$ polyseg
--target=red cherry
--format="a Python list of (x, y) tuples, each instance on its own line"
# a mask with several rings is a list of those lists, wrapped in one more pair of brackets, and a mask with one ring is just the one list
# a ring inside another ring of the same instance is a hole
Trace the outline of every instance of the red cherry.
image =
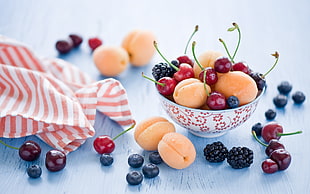
[(249, 70), (248, 64), (247, 66), (246, 64), (242, 62), (239, 62), (232, 65), (232, 70), (235, 71), (241, 71), (247, 74), (251, 73), (250, 72), (250, 68)]
[(204, 76), (205, 78), (205, 83), (209, 85), (213, 85), (217, 82), (218, 78), (216, 71), (212, 68), (210, 67), (208, 67), (204, 69), (199, 75), (199, 79), (203, 82), (204, 82)]
[(214, 68), (216, 72), (222, 73), (226, 73), (230, 71), (231, 69), (232, 65), (231, 61), (227, 58), (225, 57), (221, 57), (217, 59), (214, 63)]
[(39, 157), (41, 153), (41, 149), (39, 145), (35, 142), (30, 140), (25, 142), (24, 142), (20, 148), (19, 149), (19, 156), (24, 160), (29, 161), (33, 161), (39, 158)]
[(270, 158), (271, 159), (273, 160), (278, 164), (279, 170), (284, 170), (288, 168), (291, 162), (291, 156), (289, 152), (284, 149), (279, 149), (275, 150), (271, 153)]
[(222, 110), (226, 108), (226, 100), (224, 95), (218, 92), (215, 91), (213, 92), (208, 96), (207, 100), (207, 104), (210, 109), (215, 110)]
[(281, 136), (284, 136), (297, 134), (302, 133), (302, 131), (298, 131), (290, 133), (283, 133), (283, 127), (279, 124), (275, 122), (271, 122), (267, 124), (262, 128), (261, 136), (266, 142), (270, 142), (271, 139), (280, 139)]
[(278, 141), (280, 140), (275, 139), (271, 139), (269, 143), (265, 150), (266, 155), (269, 156), (270, 156), (273, 151), (279, 149), (285, 149), (284, 145), (283, 144)]
[(155, 83), (156, 83), (156, 87), (160, 94), (161, 93), (163, 95), (169, 95), (173, 94), (175, 88), (177, 84), (177, 81), (174, 79), (170, 77), (163, 77), (161, 78), (157, 81), (146, 76), (142, 72), (142, 76), (147, 79)]
[(88, 43), (89, 47), (93, 50), (92, 51), (94, 50), (101, 45), (102, 45), (102, 40), (101, 39), (97, 37), (92, 37), (94, 38), (90, 38), (88, 41)]
[(191, 65), (193, 68), (194, 64), (193, 61), (186, 55), (184, 55), (177, 58), (177, 59), (179, 62), (179, 64), (185, 63)]
[(77, 47), (80, 46), (83, 41), (83, 39), (80, 35), (74, 34), (70, 34), (69, 36), (71, 39), (73, 43), (73, 47)]
[(190, 78), (194, 78), (194, 72), (192, 66), (188, 65), (190, 64), (183, 63), (181, 64), (180, 64), (178, 69), (176, 73), (174, 73), (173, 78), (178, 82), (182, 81), (182, 80)]
[(115, 144), (114, 141), (119, 137), (130, 130), (135, 126), (136, 123), (133, 119), (133, 124), (127, 129), (123, 131), (116, 136), (112, 139), (112, 138), (106, 135), (103, 135), (99, 136), (94, 140), (93, 145), (94, 149), (100, 154), (108, 154), (113, 152), (115, 148)]
[(57, 50), (60, 54), (65, 54), (70, 52), (73, 47), (73, 43), (71, 39), (67, 39), (69, 40), (61, 40), (57, 41), (55, 46)]
[(271, 159), (267, 159), (262, 162), (262, 167), (261, 165), (263, 172), (270, 174), (277, 172), (279, 169), (278, 164), (274, 161)]
[(51, 150), (46, 153), (45, 163), (46, 167), (49, 171), (50, 171), (54, 172), (62, 170), (66, 165), (66, 154), (63, 152), (59, 150)]
[(95, 150), (100, 154), (104, 154), (104, 153), (106, 154), (111, 153), (113, 152), (115, 148), (115, 144), (112, 138), (106, 135), (102, 135), (98, 137), (94, 140), (93, 145)]

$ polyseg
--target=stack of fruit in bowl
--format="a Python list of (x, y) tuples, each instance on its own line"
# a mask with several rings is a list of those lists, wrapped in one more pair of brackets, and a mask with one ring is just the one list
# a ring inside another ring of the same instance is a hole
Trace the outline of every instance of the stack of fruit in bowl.
[[(229, 130), (233, 129), (245, 122), (252, 114), (255, 110), (259, 100), (264, 92), (266, 83), (265, 78), (277, 64), (279, 57), (278, 51), (274, 53), (275, 61), (272, 67), (264, 74), (254, 72), (245, 62), (235, 62), (234, 59), (240, 44), (241, 35), (239, 26), (235, 22), (232, 27), (227, 30), (232, 31), (237, 30), (239, 35), (238, 43), (233, 54), (228, 51), (226, 44), (222, 39), (219, 39), (224, 46), (227, 53), (228, 57), (216, 51), (208, 51), (196, 58), (195, 49), (196, 41), (192, 42), (192, 52), (194, 60), (192, 60), (186, 55), (179, 57), (175, 60), (169, 61), (159, 50), (157, 42), (154, 41), (154, 46), (158, 53), (165, 61), (154, 66), (152, 70), (153, 79), (142, 74), (142, 76), (156, 83), (156, 87), (160, 95), (160, 100), (164, 109), (173, 120), (180, 125), (188, 129), (192, 133), (198, 136), (207, 137), (213, 137), (222, 135)], [(193, 36), (198, 30), (198, 26), (196, 26), (194, 31), (188, 42), (185, 50), (185, 54), (190, 41)]]

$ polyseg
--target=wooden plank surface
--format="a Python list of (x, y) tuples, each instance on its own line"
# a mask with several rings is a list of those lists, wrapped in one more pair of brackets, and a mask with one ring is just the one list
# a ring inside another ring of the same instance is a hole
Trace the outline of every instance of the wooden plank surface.
[[(35, 162), (22, 161), (15, 150), (0, 145), (0, 193), (6, 194), (15, 193), (71, 193), (166, 193), (221, 193), (225, 194), (236, 193), (310, 193), (310, 161), (309, 120), (310, 114), (309, 99), (301, 106), (294, 105), (291, 98), (284, 109), (276, 109), (277, 113), (276, 121), (283, 125), (286, 131), (304, 130), (302, 134), (281, 139), (292, 156), (292, 164), (287, 170), (269, 175), (263, 173), (260, 166), (265, 157), (264, 148), (253, 140), (250, 131), (251, 127), (255, 122), (268, 123), (263, 113), (270, 108), (275, 108), (271, 99), (278, 93), (276, 87), (282, 81), (286, 80), (293, 84), (293, 91), (302, 90), (308, 98), (310, 94), (309, 60), (310, 28), (309, 22), (310, 14), (310, 2), (306, 0), (295, 1), (281, 0), (270, 1), (266, 0), (258, 1), (237, 0), (233, 1), (182, 1), (170, 0), (144, 1), (140, 0), (124, 1), (105, 1), (93, 0), (89, 1), (73, 0), (60, 1), (56, 0), (41, 1), (29, 0), (0, 0), (0, 34), (13, 38), (27, 44), (40, 56), (53, 57), (60, 57), (72, 63), (98, 80), (107, 78), (99, 74), (93, 63), (90, 51), (86, 43), (88, 38), (96, 35), (102, 38), (105, 45), (120, 45), (123, 38), (129, 31), (138, 28), (152, 30), (156, 35), (162, 51), (170, 60), (182, 54), (187, 40), (195, 25), (199, 25), (200, 29), (194, 38), (197, 42), (197, 54), (210, 49), (225, 52), (217, 38), (223, 38), (232, 50), (237, 42), (237, 33), (225, 31), (233, 22), (237, 22), (241, 28), (242, 34), (241, 46), (236, 58), (247, 62), (253, 69), (265, 73), (275, 60), (269, 55), (277, 50), (280, 54), (279, 64), (267, 77), (268, 88), (261, 100), (254, 115), (243, 125), (221, 137), (209, 139), (194, 136), (176, 124), (177, 131), (185, 135), (194, 143), (197, 153), (197, 158), (191, 166), (182, 170), (175, 170), (164, 164), (159, 164), (160, 172), (159, 176), (153, 179), (145, 179), (141, 185), (131, 186), (127, 184), (125, 176), (131, 169), (126, 162), (130, 153), (140, 153), (147, 159), (150, 152), (143, 151), (134, 140), (132, 131), (117, 139), (113, 165), (109, 167), (102, 167), (92, 145), (94, 138), (90, 138), (76, 151), (68, 155), (68, 163), (64, 170), (54, 173), (48, 172), (44, 165), (44, 155), (51, 147), (33, 136), (14, 139), (0, 138), (8, 144), (18, 147), (26, 140), (34, 140), (40, 143), (43, 155)], [(169, 118), (160, 106), (158, 97), (153, 84), (141, 77), (141, 72), (151, 75), (151, 66), (163, 60), (156, 54), (149, 65), (139, 68), (130, 66), (125, 72), (115, 78), (121, 81), (127, 91), (131, 110), (137, 122), (149, 117), (162, 115)], [(222, 141), (228, 148), (235, 146), (246, 146), (254, 150), (254, 162), (250, 168), (234, 170), (225, 162), (218, 164), (207, 163), (203, 155), (205, 145), (218, 140)], [(82, 46), (65, 56), (58, 56), (54, 46), (57, 40), (66, 37), (73, 32), (81, 34), (84, 38)], [(103, 115), (98, 112), (95, 125), (96, 135), (105, 134), (115, 136), (123, 129)], [(26, 173), (26, 167), (33, 163), (40, 164), (44, 169), (40, 179), (29, 179)]]

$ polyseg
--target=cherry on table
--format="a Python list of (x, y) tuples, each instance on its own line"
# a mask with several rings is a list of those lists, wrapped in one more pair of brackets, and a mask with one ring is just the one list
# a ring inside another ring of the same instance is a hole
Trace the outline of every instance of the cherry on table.
[(285, 149), (285, 147), (280, 141), (276, 139), (272, 139), (269, 143), (265, 150), (266, 155), (269, 156), (270, 156), (272, 152), (278, 149)]
[(35, 142), (30, 140), (24, 142), (19, 149), (19, 154), (20, 158), (26, 161), (33, 161), (39, 158), (39, 157), (41, 153), (41, 149), (39, 145)]
[(92, 51), (93, 51), (98, 47), (101, 45), (102, 45), (102, 40), (100, 38), (96, 37), (93, 37), (88, 39), (88, 44)]
[(70, 34), (69, 36), (73, 43), (73, 47), (75, 47), (75, 48), (80, 46), (83, 41), (83, 40), (82, 36), (81, 36), (77, 34)]
[(275, 122), (271, 122), (267, 124), (262, 128), (261, 136), (266, 142), (270, 142), (270, 140), (275, 139), (279, 139), (282, 137), (280, 136), (285, 136), (297, 134), (302, 133), (302, 131), (297, 131), (289, 133), (283, 133), (283, 129), (282, 125), (279, 124)]
[(55, 46), (57, 51), (62, 54), (66, 54), (70, 52), (73, 47), (73, 41), (72, 43), (71, 39), (69, 40), (59, 40), (57, 41)]
[(266, 159), (263, 161), (261, 166), (263, 171), (264, 172), (268, 174), (271, 174), (277, 172), (279, 169), (278, 164), (273, 160), (269, 158), (267, 159)]
[(291, 162), (291, 156), (289, 152), (287, 150), (283, 149), (278, 149), (276, 150), (275, 150), (271, 153), (270, 158), (271, 159), (273, 160), (278, 164), (279, 170), (284, 170), (288, 168)]
[(46, 167), (49, 171), (54, 172), (62, 170), (66, 165), (66, 154), (63, 152), (59, 150), (54, 149), (52, 150), (51, 150), (46, 153), (45, 164)]

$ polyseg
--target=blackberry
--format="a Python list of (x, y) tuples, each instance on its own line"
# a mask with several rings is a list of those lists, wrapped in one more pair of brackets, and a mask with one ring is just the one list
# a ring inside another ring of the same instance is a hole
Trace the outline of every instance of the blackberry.
[(277, 96), (273, 98), (273, 102), (274, 104), (277, 108), (281, 108), (285, 107), (288, 101), (287, 96), (280, 94), (277, 95)]
[(280, 93), (280, 94), (284, 94), (285, 95), (289, 93), (292, 89), (292, 85), (287, 81), (282, 81), (277, 87), (277, 88)]
[(276, 112), (272, 109), (268, 109), (265, 113), (265, 116), (267, 120), (273, 120), (276, 116)]
[(252, 127), (252, 131), (256, 131), (255, 132), (257, 136), (261, 136), (261, 133), (263, 126), (262, 124), (258, 122), (259, 123), (254, 124)]
[(207, 144), (205, 148), (204, 149), (204, 155), (207, 161), (212, 162), (221, 162), (225, 160), (227, 156), (228, 152), (228, 149), (224, 146), (222, 142), (218, 141), (211, 144)]
[(295, 92), (292, 96), (292, 100), (293, 98), (294, 103), (298, 104), (302, 104), (305, 100), (306, 97), (305, 97), (304, 93), (300, 92), (302, 91), (299, 91)]
[(246, 147), (233, 147), (228, 153), (227, 157), (227, 161), (230, 166), (235, 169), (239, 169), (243, 168), (248, 167), (253, 163), (253, 151), (250, 149)]
[(172, 77), (175, 72), (175, 71), (169, 64), (165, 63), (159, 63), (155, 65), (152, 69), (152, 74), (155, 80), (158, 81), (160, 78), (165, 77)]
[(239, 99), (235, 96), (229, 96), (227, 99), (227, 105), (231, 108), (235, 108), (239, 106)]

